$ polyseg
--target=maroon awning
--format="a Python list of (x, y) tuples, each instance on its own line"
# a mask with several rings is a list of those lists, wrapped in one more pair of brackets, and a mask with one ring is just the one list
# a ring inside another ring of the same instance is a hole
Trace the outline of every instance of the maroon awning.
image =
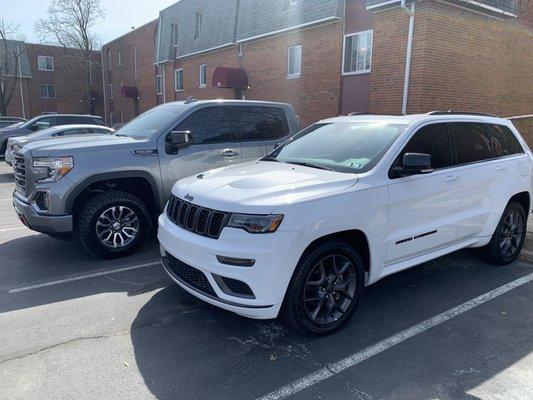
[(140, 96), (139, 95), (137, 87), (133, 87), (123, 86), (121, 88), (121, 94), (123, 97), (130, 98), (137, 98)]
[(214, 72), (212, 82), (213, 87), (224, 88), (237, 88), (244, 89), (248, 88), (248, 78), (246, 73), (243, 69), (237, 68), (221, 67), (217, 67)]

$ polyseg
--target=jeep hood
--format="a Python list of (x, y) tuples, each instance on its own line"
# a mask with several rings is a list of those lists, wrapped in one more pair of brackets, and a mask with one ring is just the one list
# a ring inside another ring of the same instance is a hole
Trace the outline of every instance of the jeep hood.
[(336, 172), (278, 162), (256, 161), (213, 170), (178, 181), (173, 189), (173, 194), (182, 199), (193, 197), (192, 203), (217, 210), (246, 213), (269, 213), (279, 206), (306, 200), (327, 196), (351, 187), (357, 183), (358, 177), (354, 174)]
[(73, 155), (73, 153), (78, 153), (86, 151), (97, 151), (98, 148), (104, 147), (107, 149), (114, 146), (122, 146), (140, 142), (138, 140), (127, 137), (122, 137), (110, 135), (82, 135), (80, 136), (74, 136), (35, 141), (25, 144), (24, 148), (29, 149), (34, 157), (59, 156)]

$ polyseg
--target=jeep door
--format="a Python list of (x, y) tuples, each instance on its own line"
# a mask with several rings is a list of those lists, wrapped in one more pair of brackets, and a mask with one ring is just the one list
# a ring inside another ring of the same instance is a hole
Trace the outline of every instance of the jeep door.
[(235, 134), (239, 129), (238, 122), (231, 106), (219, 105), (215, 106), (206, 106), (198, 109), (171, 130), (176, 131), (189, 131), (192, 139), (191, 144), (185, 147), (173, 148), (170, 144), (170, 132), (165, 138), (165, 143), (160, 144), (159, 148), (162, 178), (163, 180), (165, 196), (169, 196), (173, 184), (179, 179), (205, 171), (238, 163), (242, 161), (240, 143), (235, 139)]
[(389, 194), (390, 198), (387, 240), (387, 265), (394, 264), (452, 244), (456, 241), (459, 219), (462, 184), (461, 177), (454, 166), (454, 156), (452, 150), (451, 134), (448, 124), (430, 124), (421, 128), (411, 137), (402, 151), (397, 157), (392, 167), (401, 166), (404, 153), (423, 153), (431, 155), (433, 172), (425, 174), (399, 177), (391, 174), (389, 184)]
[(263, 157), (271, 152), (275, 148), (276, 144), (283, 142), (289, 137), (290, 130), (285, 111), (282, 107), (270, 106), (239, 106), (235, 108), (240, 128), (238, 134), (238, 138), (241, 142), (242, 161), (252, 161)]
[(524, 186), (523, 180), (529, 179), (521, 175), (519, 163), (524, 161), (525, 156), (522, 148), (515, 136), (507, 127), (474, 122), (453, 122), (452, 126), (457, 150), (457, 161), (462, 176), (464, 189), (462, 193), (461, 210), (462, 219), (459, 224), (458, 235), (459, 239), (466, 239), (477, 236), (488, 236), (492, 234), (511, 195), (520, 191), (520, 187)]

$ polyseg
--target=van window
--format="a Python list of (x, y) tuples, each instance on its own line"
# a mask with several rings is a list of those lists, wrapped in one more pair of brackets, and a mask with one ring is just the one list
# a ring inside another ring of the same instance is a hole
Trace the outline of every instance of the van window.
[(413, 135), (396, 160), (393, 166), (401, 166), (402, 164), (403, 156), (407, 153), (420, 153), (432, 155), (432, 167), (435, 169), (450, 167), (452, 165), (452, 161), (450, 141), (450, 137), (447, 124), (432, 124), (423, 127)]
[(515, 136), (509, 128), (503, 125), (493, 124), (489, 126), (492, 134), (491, 139), (491, 144), (493, 157), (503, 157), (516, 154), (523, 154), (523, 150), (519, 142)]
[(240, 126), (238, 134), (238, 138), (243, 141), (270, 140), (278, 139), (289, 134), (288, 127), (284, 110), (278, 107), (242, 106), (234, 107)]
[(215, 106), (203, 108), (195, 112), (181, 123), (174, 129), (180, 131), (190, 131), (193, 140), (193, 144), (229, 142), (233, 141), (233, 133), (237, 131), (239, 124), (234, 113), (232, 111), (232, 107)]
[(475, 123), (466, 123), (458, 122), (453, 124), (457, 153), (457, 160), (459, 165), (491, 159), (491, 154), (490, 139), (487, 132), (485, 124)]

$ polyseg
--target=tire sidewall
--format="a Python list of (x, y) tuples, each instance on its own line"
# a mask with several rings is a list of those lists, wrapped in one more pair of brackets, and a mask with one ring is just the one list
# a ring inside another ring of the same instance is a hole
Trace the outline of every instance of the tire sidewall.
[[(498, 263), (503, 264), (507, 264), (513, 262), (519, 255), (521, 250), (524, 243), (527, 232), (527, 217), (525, 212), (522, 206), (518, 203), (513, 202), (508, 205), (505, 209), (492, 239), (491, 248), (493, 256)], [(523, 231), (518, 248), (516, 252), (513, 256), (509, 257), (505, 257), (501, 252), (499, 245), (500, 238), (504, 223), (507, 216), (511, 211), (517, 211), (520, 215), (522, 219), (523, 227)]]
[[(333, 333), (346, 323), (353, 314), (356, 307), (363, 292), (364, 286), (364, 266), (361, 258), (355, 249), (346, 243), (342, 242), (335, 242), (321, 245), (304, 255), (300, 261), (297, 268), (298, 271), (294, 281), (289, 290), (294, 290), (294, 295), (297, 296), (292, 305), (292, 316), (297, 319), (297, 324), (302, 328), (304, 332), (316, 335), (325, 335)], [(335, 254), (342, 255), (350, 259), (354, 265), (357, 285), (352, 302), (342, 317), (337, 321), (324, 326), (310, 321), (303, 307), (303, 293), (306, 281), (309, 274), (316, 264), (323, 258)]]
[[(88, 223), (79, 226), (79, 234), (88, 239), (89, 243), (85, 243), (85, 240), (81, 240), (88, 250), (102, 257), (109, 258), (123, 257), (132, 253), (141, 246), (150, 228), (149, 215), (143, 203), (139, 200), (132, 196), (121, 196), (117, 193), (113, 199), (107, 199), (103, 196), (98, 198), (99, 194), (89, 201), (95, 203), (100, 200), (102, 202), (96, 206), (92, 206)], [(139, 220), (139, 232), (133, 241), (126, 246), (116, 249), (106, 246), (101, 242), (96, 233), (96, 223), (101, 214), (106, 210), (115, 206), (125, 206), (133, 210)]]

